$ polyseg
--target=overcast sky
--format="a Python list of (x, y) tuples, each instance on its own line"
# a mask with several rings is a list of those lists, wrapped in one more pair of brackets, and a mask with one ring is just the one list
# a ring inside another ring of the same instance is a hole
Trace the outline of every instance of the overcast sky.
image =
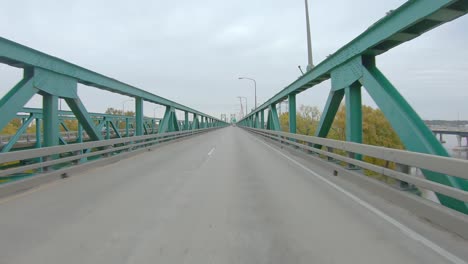
[[(303, 0), (239, 0), (235, 1), (203, 0), (163, 1), (159, 0), (109, 1), (87, 0), (72, 1), (56, 0), (2, 0), (0, 12), (0, 35), (4, 37), (127, 83), (218, 117), (222, 113), (238, 113), (240, 109), (238, 96), (247, 96), (250, 109), (254, 104), (253, 84), (245, 80), (238, 80), (239, 75), (256, 78), (259, 105), (301, 75), (297, 66), (305, 67), (307, 59)], [(398, 47), (378, 57), (378, 65), (423, 119), (468, 119), (468, 17), (462, 17)], [(387, 12), (403, 4), (405, 0), (326, 0), (309, 0), (313, 41), (314, 60), (316, 64), (358, 35)], [(80, 86), (79, 93), (89, 111), (102, 112), (108, 107), (121, 108), (126, 97), (92, 88)], [(298, 104), (313, 105), (323, 108), (330, 86), (328, 81), (297, 96)], [(4, 95), (21, 77), (20, 70), (0, 64), (0, 96)], [(145, 115), (161, 114), (162, 110), (145, 103)], [(41, 105), (39, 97), (28, 104), (37, 107)], [(375, 105), (366, 94), (363, 100), (364, 104)], [(134, 108), (133, 102), (127, 102), (125, 108)]]

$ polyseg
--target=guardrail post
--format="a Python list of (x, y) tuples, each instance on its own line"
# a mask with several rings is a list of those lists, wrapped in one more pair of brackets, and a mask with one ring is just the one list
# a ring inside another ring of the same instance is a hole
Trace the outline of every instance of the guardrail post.
[[(415, 187), (407, 182), (395, 179), (397, 182), (397, 188), (405, 191), (410, 190), (414, 188)], [(410, 174), (410, 170), (411, 170), (410, 166), (404, 164), (396, 163), (395, 166), (395, 170), (406, 174)]]
[[(326, 150), (327, 148), (327, 152), (334, 153), (334, 148), (332, 147), (328, 147), (327, 145)], [(327, 156), (327, 161), (331, 162), (335, 162), (336, 161), (333, 157)]]

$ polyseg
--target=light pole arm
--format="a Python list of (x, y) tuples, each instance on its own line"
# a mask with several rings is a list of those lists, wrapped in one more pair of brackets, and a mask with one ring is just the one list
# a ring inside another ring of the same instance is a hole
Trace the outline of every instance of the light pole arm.
[(256, 80), (252, 78), (246, 77), (239, 77), (239, 79), (245, 79), (250, 80), (254, 82), (254, 86), (255, 100), (255, 105), (254, 109), (258, 108), (257, 107), (257, 100), (256, 85)]

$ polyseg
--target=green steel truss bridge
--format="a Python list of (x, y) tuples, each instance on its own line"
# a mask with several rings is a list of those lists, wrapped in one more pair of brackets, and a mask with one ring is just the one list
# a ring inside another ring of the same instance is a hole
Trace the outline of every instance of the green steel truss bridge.
[[(231, 124), (202, 112), (6, 39), (0, 37), (0, 63), (23, 69), (23, 77), (0, 101), (0, 130), (14, 119), (21, 119), (21, 125), (14, 135), (0, 135), (0, 263), (276, 263), (468, 263), (468, 161), (452, 158), (418, 115), (376, 65), (378, 55), (468, 13), (468, 0), (410, 0), (378, 21), (353, 40), (280, 91), (235, 124)], [(361, 92), (363, 87), (381, 109), (404, 144), (405, 151), (363, 144)], [(315, 137), (296, 134), (296, 96), (330, 78), (331, 88)], [(88, 112), (77, 93), (78, 83), (135, 98), (134, 116), (124, 116)], [(346, 142), (326, 138), (342, 100), (346, 105)], [(289, 127), (282, 132), (276, 106), (287, 99), (289, 103)], [(165, 113), (161, 118), (143, 116), (143, 101), (165, 106)], [(26, 103), (38, 93), (42, 98), (43, 108), (26, 108)], [(396, 166), (380, 166), (363, 161), (365, 156), (375, 158)], [(78, 129), (74, 132), (67, 127), (66, 120), (78, 120)], [(59, 111), (59, 99), (63, 99), (72, 111)], [(365, 175), (383, 176), (392, 180), (381, 182)], [(25, 133), (31, 125), (37, 126), (34, 134)], [(177, 120), (176, 110), (184, 112), (183, 120)]]

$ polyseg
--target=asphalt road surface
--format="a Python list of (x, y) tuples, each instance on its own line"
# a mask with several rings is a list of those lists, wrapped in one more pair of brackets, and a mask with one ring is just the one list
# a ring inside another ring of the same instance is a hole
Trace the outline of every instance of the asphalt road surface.
[(89, 170), (64, 180), (57, 181), (0, 201), (0, 263), (50, 264), (59, 263), (203, 263), (319, 263), (457, 263), (453, 260), (407, 234), (317, 177), (256, 137), (238, 128), (230, 127), (166, 145), (156, 149), (107, 166)]

